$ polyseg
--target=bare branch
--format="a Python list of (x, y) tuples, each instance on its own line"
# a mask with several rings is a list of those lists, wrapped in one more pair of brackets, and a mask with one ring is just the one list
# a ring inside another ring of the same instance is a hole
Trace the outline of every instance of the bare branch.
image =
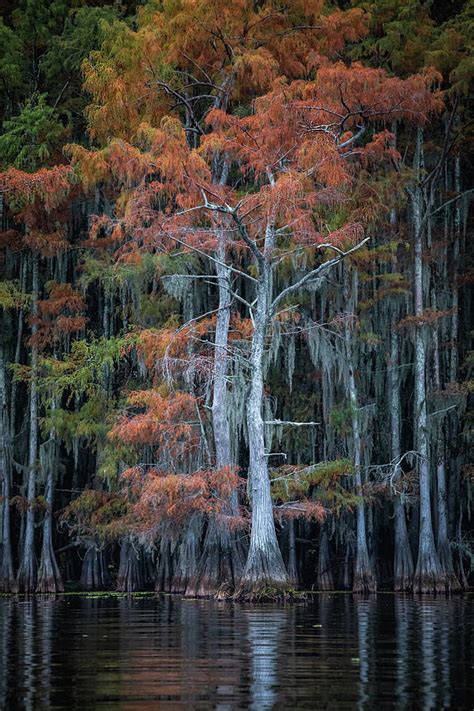
[(264, 425), (281, 426), (303, 427), (308, 426), (318, 426), (322, 423), (316, 422), (304, 422), (284, 421), (277, 419), (276, 420), (264, 421)]
[(369, 238), (366, 238), (347, 251), (341, 253), (336, 257), (325, 262), (315, 269), (311, 271), (304, 276), (297, 282), (291, 285), (278, 294), (271, 305), (271, 313), (273, 314), (278, 304), (288, 296), (302, 288), (306, 284), (311, 281), (318, 278), (327, 271), (337, 264), (343, 259), (359, 249), (368, 242)]

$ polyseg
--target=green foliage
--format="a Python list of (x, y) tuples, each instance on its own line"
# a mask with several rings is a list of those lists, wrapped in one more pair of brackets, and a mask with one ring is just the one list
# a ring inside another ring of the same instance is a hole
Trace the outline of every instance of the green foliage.
[(105, 441), (109, 427), (108, 421), (111, 404), (105, 393), (98, 392), (93, 394), (76, 410), (54, 407), (48, 409), (47, 414), (42, 421), (42, 430), (47, 433), (53, 430), (70, 451), (73, 441), (81, 440), (84, 445), (95, 450), (101, 442)]
[(468, 95), (472, 90), (472, 85), (474, 74), (474, 0), (468, 0), (461, 11), (448, 21), (441, 27), (435, 40), (430, 47), (427, 56), (427, 62), (431, 63), (438, 68), (449, 82), (450, 86), (448, 92), (460, 95)]
[(341, 479), (354, 473), (352, 463), (346, 459), (340, 459), (321, 463), (307, 467), (299, 467), (293, 466), (281, 467), (271, 473), (272, 497), (275, 501), (285, 502), (305, 498), (309, 496), (325, 505), (333, 513), (338, 514), (345, 510), (350, 510), (358, 503), (358, 498), (344, 487)]
[(82, 63), (92, 50), (100, 46), (105, 39), (109, 24), (117, 18), (117, 8), (109, 5), (104, 7), (84, 7), (72, 10), (66, 18), (62, 32), (54, 37), (49, 44), (48, 51), (42, 61), (42, 68), (44, 72), (46, 81), (53, 81), (60, 75), (66, 79), (68, 75), (79, 75)]
[(352, 419), (353, 413), (351, 405), (342, 405), (332, 409), (330, 416), (331, 425), (337, 435), (342, 438), (349, 436), (352, 430)]
[(61, 32), (65, 18), (69, 10), (69, 2), (66, 0), (20, 0), (17, 7), (12, 14), (12, 22), (17, 36), (19, 36), (26, 46), (35, 46), (38, 50), (47, 45), (52, 36)]
[(27, 308), (30, 302), (30, 295), (25, 293), (21, 290), (18, 282), (16, 281), (0, 280), (0, 308), (5, 309), (3, 310), (14, 309)]
[(76, 396), (94, 396), (103, 389), (104, 373), (106, 368), (113, 369), (123, 356), (130, 343), (123, 338), (115, 337), (108, 339), (103, 338), (90, 341), (81, 340), (73, 341), (70, 354), (65, 354), (63, 359), (45, 358), (41, 360), (39, 386), (41, 391), (49, 398), (55, 399), (66, 397), (68, 403)]
[(429, 12), (429, 4), (419, 0), (364, 0), (354, 3), (368, 12), (370, 19), (370, 32), (367, 37), (350, 49), (353, 58), (369, 60), (375, 65), (388, 68), (401, 76), (418, 71), (423, 66), (426, 52), (430, 45), (434, 32), (434, 24)]
[(1, 99), (2, 114), (12, 110), (15, 98), (19, 92), (25, 89), (26, 69), (26, 57), (23, 51), (21, 39), (18, 35), (12, 28), (7, 26), (2, 18), (0, 18), (0, 79), (5, 91), (0, 93)]
[(86, 489), (63, 510), (61, 518), (78, 538), (83, 537), (87, 539), (93, 537), (102, 541), (108, 541), (115, 540), (125, 533), (127, 529), (127, 503), (124, 497), (119, 494)]
[(53, 155), (58, 152), (66, 134), (66, 129), (54, 108), (47, 105), (45, 93), (33, 97), (26, 102), (20, 114), (3, 122), (3, 132), (0, 136), (0, 143), (1, 167), (5, 169), (12, 165), (21, 170), (32, 171), (49, 162)]

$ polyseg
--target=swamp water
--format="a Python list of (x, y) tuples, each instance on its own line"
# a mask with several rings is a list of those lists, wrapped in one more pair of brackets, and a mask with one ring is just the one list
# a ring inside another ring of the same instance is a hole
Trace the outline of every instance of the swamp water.
[(236, 709), (337, 709), (474, 709), (474, 596), (424, 598), (387, 594), (365, 597), (342, 594), (321, 594), (308, 604), (251, 606), (183, 599), (179, 596), (68, 596), (27, 598), (0, 597), (0, 709), (115, 709), (131, 711), (154, 709), (214, 709), (221, 711)]

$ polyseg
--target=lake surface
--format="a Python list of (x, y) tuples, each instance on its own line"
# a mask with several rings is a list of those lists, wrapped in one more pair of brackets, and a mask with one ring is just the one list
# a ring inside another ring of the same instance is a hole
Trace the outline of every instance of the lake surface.
[(309, 604), (285, 606), (249, 606), (183, 599), (177, 596), (123, 597), (66, 596), (34, 599), (6, 597), (0, 598), (0, 709), (121, 709), (129, 711), (155, 709), (216, 709), (220, 711), (235, 709), (379, 709), (474, 709), (474, 596), (425, 599), (383, 594), (365, 598), (342, 594), (323, 594)]

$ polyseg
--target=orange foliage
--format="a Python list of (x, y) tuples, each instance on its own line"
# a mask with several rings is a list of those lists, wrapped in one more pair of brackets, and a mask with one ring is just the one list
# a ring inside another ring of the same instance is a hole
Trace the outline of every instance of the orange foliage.
[(65, 221), (64, 210), (68, 205), (68, 199), (71, 195), (74, 185), (74, 174), (69, 166), (58, 166), (51, 168), (43, 168), (34, 173), (28, 173), (11, 167), (5, 172), (0, 174), (0, 192), (4, 194), (5, 203), (13, 214), (16, 221), (23, 223), (26, 228), (26, 232), (21, 244), (45, 256), (54, 256), (66, 250), (68, 245), (64, 229), (57, 225)]
[(134, 501), (133, 510), (138, 530), (143, 533), (156, 533), (156, 529), (161, 525), (182, 525), (193, 511), (209, 515), (225, 515), (231, 493), (239, 487), (239, 477), (236, 469), (231, 467), (208, 470), (199, 470), (187, 475), (165, 472), (152, 468), (145, 473), (140, 467), (135, 467), (123, 473), (129, 496)]
[(181, 392), (177, 392), (167, 396), (155, 390), (134, 391), (130, 393), (128, 399), (129, 406), (134, 409), (144, 410), (134, 415), (123, 415), (109, 434), (111, 438), (120, 440), (128, 444), (139, 446), (146, 445), (165, 449), (170, 458), (175, 458), (177, 463), (198, 446), (200, 439), (199, 424), (196, 399), (191, 395)]
[(274, 508), (275, 515), (280, 521), (287, 520), (295, 520), (303, 518), (307, 520), (313, 520), (321, 524), (325, 521), (327, 513), (324, 507), (320, 502), (305, 500), (287, 504), (283, 504)]
[(61, 283), (51, 282), (47, 285), (49, 299), (38, 301), (38, 316), (29, 318), (30, 324), (36, 324), (37, 332), (29, 340), (30, 345), (43, 349), (53, 346), (68, 337), (83, 330), (87, 319), (81, 314), (85, 309), (85, 304), (82, 296), (68, 283)]
[(48, 213), (59, 207), (70, 193), (73, 182), (73, 172), (69, 166), (56, 166), (52, 168), (43, 168), (34, 173), (27, 173), (12, 167), (5, 172), (0, 174), (0, 190), (5, 196), (7, 204), (16, 212), (20, 211), (24, 222), (28, 221), (24, 218), (30, 214), (28, 209), (39, 208)]
[(410, 329), (414, 329), (429, 325), (436, 323), (440, 319), (452, 316), (457, 311), (454, 309), (436, 310), (431, 308), (427, 308), (419, 316), (408, 316), (397, 323), (397, 330)]

